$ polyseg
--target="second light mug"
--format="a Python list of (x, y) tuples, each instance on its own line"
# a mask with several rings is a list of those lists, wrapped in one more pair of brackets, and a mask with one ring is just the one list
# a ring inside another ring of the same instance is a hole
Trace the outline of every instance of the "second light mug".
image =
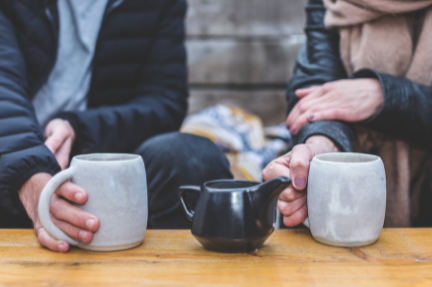
[(358, 153), (328, 153), (315, 156), (310, 164), (307, 192), (308, 217), (304, 223), (311, 231), (312, 235), (316, 241), (329, 245), (345, 247), (354, 247), (368, 245), (374, 243), (379, 237), (383, 227), (386, 207), (386, 177), (383, 162), (378, 156)]
[[(139, 245), (142, 241), (146, 232), (148, 211), (146, 177), (143, 159), (139, 155), (125, 154), (89, 154), (74, 157), (69, 168), (55, 175), (48, 183), (42, 192), (39, 200), (38, 213), (42, 225), (49, 234), (58, 240), (63, 240), (84, 249), (99, 251), (109, 251), (127, 249)], [(76, 205), (80, 208), (98, 217), (100, 221), (100, 227), (90, 243), (84, 243), (71, 238), (58, 228), (51, 220), (49, 207), (51, 198), (57, 188), (68, 179), (85, 190), (88, 194), (88, 201), (83, 205)]]

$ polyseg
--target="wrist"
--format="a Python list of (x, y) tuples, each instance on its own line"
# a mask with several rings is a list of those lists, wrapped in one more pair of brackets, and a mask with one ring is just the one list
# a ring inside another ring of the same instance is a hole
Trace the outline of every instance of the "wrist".
[(32, 221), (34, 220), (40, 195), (43, 189), (52, 176), (47, 173), (37, 173), (28, 179), (22, 186), (19, 191), (19, 197), (28, 215)]
[(63, 120), (65, 123), (70, 132), (70, 136), (72, 140), (72, 143), (74, 143), (76, 136), (75, 132), (72, 126), (68, 120)]

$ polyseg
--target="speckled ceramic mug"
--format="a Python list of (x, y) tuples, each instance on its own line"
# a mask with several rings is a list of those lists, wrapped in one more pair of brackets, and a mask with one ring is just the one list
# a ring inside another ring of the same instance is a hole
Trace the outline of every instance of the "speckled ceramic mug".
[(358, 153), (328, 153), (315, 156), (311, 162), (309, 171), (307, 197), (308, 217), (304, 223), (311, 231), (312, 235), (316, 241), (329, 245), (345, 247), (354, 247), (372, 244), (378, 239), (382, 230), (385, 216), (386, 202), (386, 177), (383, 162), (378, 156)]
[[(69, 168), (55, 175), (47, 184), (41, 194), (39, 201), (38, 212), (41, 223), (48, 233), (58, 240), (63, 240), (84, 249), (99, 251), (108, 251), (128, 249), (139, 245), (144, 238), (146, 230), (148, 213), (146, 177), (144, 163), (141, 156), (129, 154), (89, 154), (74, 157)], [(50, 218), (49, 204), (52, 196), (57, 188), (68, 179), (88, 192), (88, 201), (83, 205), (77, 205), (82, 209), (98, 217), (100, 221), (100, 227), (89, 244), (72, 239), (57, 227)]]

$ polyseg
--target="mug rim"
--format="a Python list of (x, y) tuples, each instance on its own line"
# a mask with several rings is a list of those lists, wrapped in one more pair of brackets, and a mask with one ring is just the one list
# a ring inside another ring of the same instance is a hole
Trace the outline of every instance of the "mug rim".
[[(210, 191), (226, 192), (237, 191), (241, 191), (258, 185), (262, 183), (255, 181), (245, 180), (225, 179), (219, 179), (221, 180), (216, 180), (208, 181), (203, 184), (204, 188)], [(251, 184), (247, 186), (237, 187), (228, 187), (224, 188), (209, 186), (212, 184), (223, 183), (226, 182), (230, 183), (234, 182), (247, 184)]]
[[(319, 154), (312, 159), (321, 163), (332, 164), (367, 164), (374, 163), (381, 160), (382, 159), (378, 156), (370, 154), (363, 153), (349, 152), (333, 152), (329, 153)], [(325, 157), (331, 157), (333, 156), (341, 158), (346, 158), (351, 156), (355, 156), (360, 157), (367, 159), (368, 160), (360, 161), (339, 161), (331, 159), (325, 159)]]
[(101, 163), (107, 163), (122, 162), (135, 160), (141, 158), (141, 156), (140, 155), (124, 153), (91, 153), (87, 154), (84, 154), (73, 157), (73, 160), (76, 160), (84, 162)]

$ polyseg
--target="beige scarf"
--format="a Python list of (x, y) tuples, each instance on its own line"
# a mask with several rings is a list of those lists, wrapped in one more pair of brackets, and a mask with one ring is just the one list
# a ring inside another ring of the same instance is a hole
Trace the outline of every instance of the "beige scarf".
[[(345, 67), (349, 75), (362, 68), (371, 68), (379, 72), (404, 77), (421, 84), (432, 86), (432, 0), (324, 0), (327, 11), (325, 17), (325, 25), (329, 28), (338, 29), (340, 36), (340, 53)], [(413, 220), (417, 218), (419, 210), (419, 200), (422, 183), (431, 160), (431, 155), (401, 140), (384, 135), (358, 126), (356, 130), (357, 139), (354, 146), (355, 151), (374, 153), (379, 155), (383, 159), (386, 171), (387, 183), (387, 205), (385, 226), (392, 227), (410, 226)], [(422, 13), (421, 19), (417, 19), (416, 11)]]

